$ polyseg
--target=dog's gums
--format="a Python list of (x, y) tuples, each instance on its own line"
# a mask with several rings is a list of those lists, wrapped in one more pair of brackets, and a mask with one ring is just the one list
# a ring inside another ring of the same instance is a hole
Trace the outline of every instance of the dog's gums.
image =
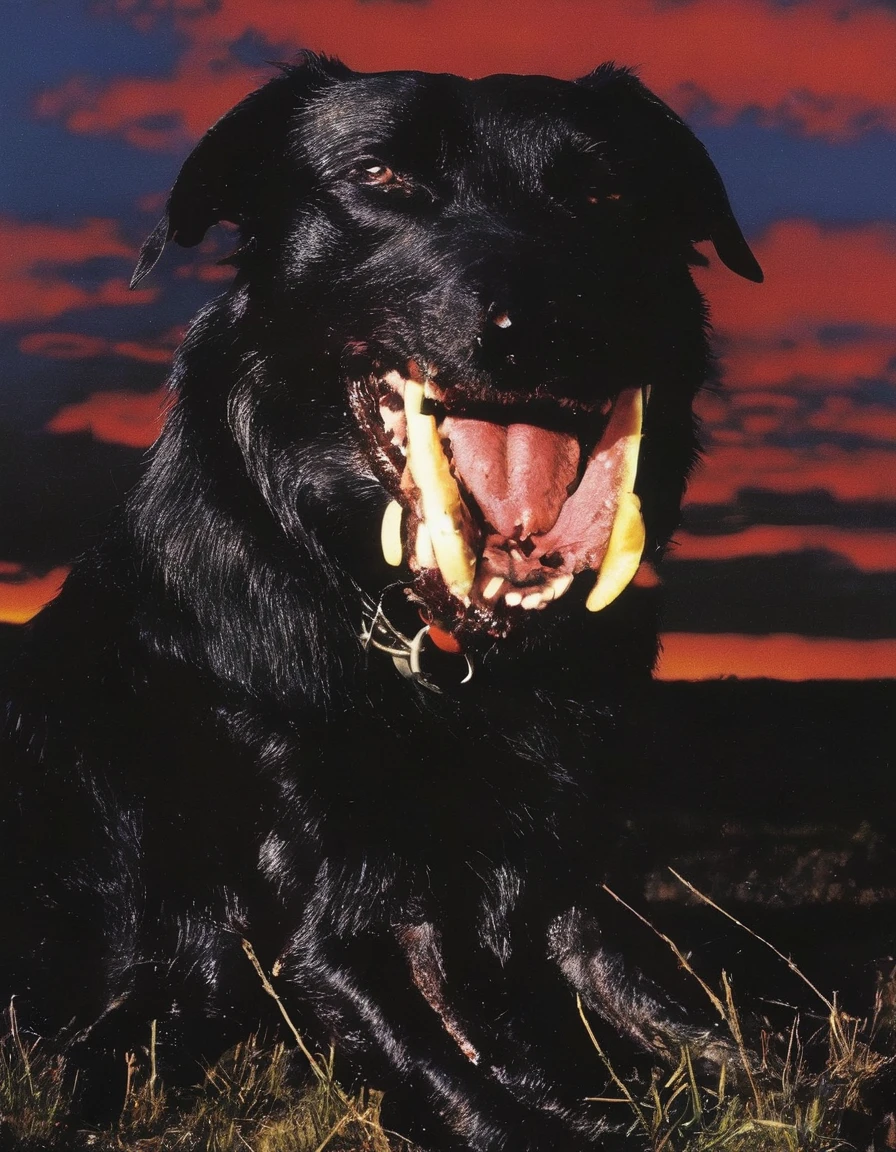
[(571, 403), (467, 405), (436, 385), (433, 374), (425, 379), (405, 377), (395, 370), (355, 390), (355, 413), (372, 446), (374, 459), (385, 465), (387, 487), (397, 495), (386, 508), (380, 532), (384, 558), (393, 567), (405, 561), (426, 587), (435, 572), (453, 599), (456, 621), (463, 621), (472, 606), (480, 627), (505, 631), (515, 609), (536, 611), (562, 598), (580, 572), (599, 573), (585, 606), (598, 612), (612, 602), (632, 580), (643, 554), (645, 535), (639, 500), (634, 492), (643, 418), (642, 389), (627, 389), (595, 410)]

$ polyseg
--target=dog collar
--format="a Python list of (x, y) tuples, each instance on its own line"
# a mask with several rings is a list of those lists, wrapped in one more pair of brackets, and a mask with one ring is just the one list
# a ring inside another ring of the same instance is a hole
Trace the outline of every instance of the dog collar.
[[(441, 693), (450, 685), (445, 684), (447, 667), (455, 668), (460, 663), (456, 670), (463, 675), (452, 681), (451, 686), (458, 686), (468, 683), (473, 677), (474, 667), (470, 656), (461, 649), (457, 641), (432, 622), (426, 623), (410, 638), (390, 621), (383, 610), (383, 597), (375, 604), (365, 598), (359, 639), (364, 650), (374, 648), (391, 656), (395, 667), (402, 676), (436, 693)], [(441, 683), (435, 679), (438, 672)]]

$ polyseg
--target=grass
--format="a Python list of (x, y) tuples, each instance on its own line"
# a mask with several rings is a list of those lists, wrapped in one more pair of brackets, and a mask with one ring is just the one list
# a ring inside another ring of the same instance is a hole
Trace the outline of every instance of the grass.
[[(156, 1022), (148, 1023), (146, 1048), (126, 1054), (127, 1081), (119, 1121), (105, 1130), (80, 1130), (67, 1119), (77, 1085), (62, 1056), (20, 1033), (14, 1002), (9, 1006), (7, 1033), (0, 1040), (0, 1148), (36, 1152), (247, 1152), (414, 1152), (407, 1141), (383, 1128), (380, 1119), (381, 1094), (365, 1089), (349, 1093), (337, 1083), (334, 1052), (314, 1053), (306, 1044), (248, 940), (242, 945), (266, 993), (276, 1002), (292, 1041), (266, 1044), (253, 1035), (223, 1055), (191, 1090), (168, 1092), (156, 1072)], [(887, 997), (880, 993), (874, 1014), (866, 1021), (850, 1017), (810, 982), (793, 961), (675, 874), (690, 892), (773, 951), (812, 992), (820, 1007), (819, 1017), (807, 1023), (796, 1016), (785, 1030), (747, 1023), (735, 1001), (729, 976), (722, 971), (715, 987), (698, 972), (674, 942), (633, 909), (628, 909), (667, 943), (687, 976), (697, 982), (731, 1037), (731, 1060), (707, 1074), (687, 1048), (681, 1048), (677, 1066), (622, 1073), (611, 1063), (581, 1002), (578, 1012), (597, 1053), (596, 1069), (607, 1081), (599, 1097), (613, 1121), (631, 1133), (633, 1145), (655, 1152), (834, 1152), (851, 1147), (842, 1133), (845, 1118), (861, 1113), (868, 1092), (893, 1059), (880, 1050), (881, 1019)], [(896, 1122), (882, 1146), (896, 1148)]]
[(7, 1013), (8, 1032), (0, 1041), (0, 1135), (5, 1143), (42, 1148), (53, 1139), (65, 1121), (76, 1086), (75, 1078), (67, 1075), (64, 1058), (45, 1049), (39, 1040), (27, 1041), (20, 1034), (15, 1004), (12, 1000)]
[(383, 1131), (379, 1117), (381, 1095), (367, 1090), (347, 1095), (337, 1085), (332, 1053), (317, 1062), (326, 1078), (309, 1082), (297, 1069), (293, 1054), (283, 1042), (264, 1046), (255, 1035), (240, 1043), (205, 1070), (202, 1082), (188, 1091), (168, 1093), (151, 1071), (150, 1046), (141, 1054), (127, 1053), (128, 1083), (120, 1117), (108, 1130), (79, 1129), (66, 1122), (74, 1085), (66, 1077), (62, 1057), (43, 1058), (38, 1044), (22, 1045), (9, 1033), (0, 1043), (4, 1055), (0, 1064), (0, 1147), (5, 1149), (113, 1152), (317, 1152), (396, 1152), (409, 1148), (406, 1142)]
[[(675, 878), (693, 895), (772, 951), (811, 991), (821, 1007), (821, 1019), (809, 1021), (809, 1036), (798, 1014), (783, 1032), (761, 1022), (750, 1036), (735, 1002), (730, 976), (722, 970), (716, 989), (698, 972), (675, 943), (607, 888), (607, 892), (667, 943), (684, 972), (697, 982), (731, 1037), (734, 1059), (720, 1065), (714, 1079), (698, 1074), (692, 1053), (683, 1046), (676, 1069), (653, 1070), (648, 1084), (620, 1075), (602, 1048), (580, 1000), (577, 1009), (609, 1078), (608, 1087), (617, 1094), (598, 1098), (621, 1107), (628, 1113), (628, 1130), (653, 1152), (833, 1152), (854, 1147), (843, 1135), (844, 1121), (863, 1114), (869, 1093), (894, 1058), (879, 1049), (885, 1006), (884, 990), (879, 991), (871, 1018), (853, 1018), (839, 1008), (836, 996), (826, 997), (793, 961), (670, 869)], [(883, 1147), (896, 1149), (896, 1123), (892, 1123)]]
[(295, 1043), (264, 1044), (258, 1036), (250, 1036), (204, 1070), (203, 1080), (192, 1089), (169, 1093), (158, 1076), (156, 1060), (157, 1022), (148, 1024), (146, 1048), (124, 1054), (127, 1075), (121, 1112), (116, 1123), (103, 1131), (78, 1128), (68, 1121), (77, 1085), (62, 1056), (51, 1052), (40, 1040), (26, 1041), (19, 1030), (14, 1000), (7, 1009), (8, 1031), (0, 1040), (0, 1148), (39, 1152), (205, 1152), (414, 1152), (406, 1140), (394, 1133), (387, 1133), (380, 1122), (381, 1093), (363, 1088), (351, 1094), (340, 1087), (335, 1074), (335, 1053), (315, 1054), (308, 1048), (247, 940), (242, 945), (266, 992), (275, 1000)]

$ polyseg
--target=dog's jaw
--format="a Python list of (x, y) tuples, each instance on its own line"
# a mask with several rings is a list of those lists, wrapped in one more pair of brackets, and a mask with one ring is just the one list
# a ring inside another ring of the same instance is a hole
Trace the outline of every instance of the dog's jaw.
[(504, 636), (530, 612), (546, 609), (564, 596), (580, 573), (597, 573), (597, 581), (586, 601), (588, 609), (598, 611), (614, 600), (630, 582), (639, 566), (645, 537), (638, 497), (634, 493), (643, 415), (642, 389), (627, 389), (592, 406), (557, 400), (522, 403), (517, 399), (465, 395), (463, 388), (440, 387), (434, 370), (423, 373), (411, 362), (406, 375), (394, 370), (351, 386), (352, 406), (374, 466), (392, 498), (382, 521), (383, 556), (393, 567), (406, 563), (415, 576), (414, 592), (439, 624), (456, 633)]

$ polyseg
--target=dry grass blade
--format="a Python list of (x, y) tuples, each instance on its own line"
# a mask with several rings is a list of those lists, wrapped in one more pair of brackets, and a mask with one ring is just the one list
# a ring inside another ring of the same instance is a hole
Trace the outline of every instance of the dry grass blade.
[[(241, 944), (244, 951), (259, 977), (265, 992), (274, 1000), (284, 1020), (291, 1032), (299, 1049), (306, 1058), (314, 1074), (321, 1083), (333, 1085), (333, 1081), (326, 1068), (322, 1067), (317, 1058), (306, 1045), (302, 1036), (289, 1015), (279, 995), (274, 988), (259, 960), (251, 943), (247, 939), (242, 939)], [(336, 1086), (336, 1091), (343, 1103), (348, 1104), (347, 1098)]]
[[(162, 1048), (162, 1029), (156, 1021), (149, 1022), (147, 1047), (125, 1054), (126, 1078), (124, 1102), (117, 1122), (109, 1129), (80, 1129), (70, 1121), (76, 1078), (67, 1074), (64, 1057), (42, 1041), (28, 1039), (21, 1033), (13, 1002), (7, 1015), (8, 1031), (0, 1037), (0, 1149), (27, 1152), (400, 1152), (412, 1152), (407, 1141), (385, 1131), (380, 1121), (381, 1093), (363, 1089), (348, 1095), (335, 1080), (334, 1053), (315, 1057), (304, 1043), (281, 1003), (281, 1010), (302, 1055), (285, 1042), (266, 1047), (251, 1035), (205, 1069), (201, 1083), (192, 1087), (166, 1091), (157, 1057)], [(305, 1062), (310, 1054), (313, 1073), (310, 1084)]]
[(611, 1062), (601, 1047), (585, 1014), (581, 998), (577, 995), (576, 1000), (578, 1012), (591, 1041), (613, 1082), (623, 1094), (623, 1102), (627, 1103), (635, 1114), (645, 1131), (650, 1132), (650, 1126), (647, 1121), (646, 1117), (628, 1088), (615, 1071)]
[(76, 1087), (76, 1077), (69, 1076), (62, 1057), (45, 1049), (39, 1040), (25, 1040), (20, 1031), (14, 998), (6, 1012), (8, 1031), (0, 1040), (0, 1137), (25, 1147), (39, 1147), (52, 1139), (70, 1108), (72, 1095)]
[(712, 989), (696, 971), (672, 939), (658, 929), (648, 919), (627, 903), (604, 883), (603, 890), (647, 927), (667, 945), (676, 957), (680, 965), (700, 986), (722, 1019), (727, 1023), (726, 1008), (722, 1001)]
[(817, 987), (801, 970), (792, 959), (782, 952), (770, 942), (743, 923), (732, 914), (716, 903), (683, 877), (670, 866), (669, 871), (690, 893), (761, 943), (786, 964), (789, 969), (815, 994), (833, 1016), (837, 1015), (835, 1003), (823, 994)]
[[(727, 1026), (738, 1055), (729, 1070), (722, 1062), (715, 1087), (705, 1082), (707, 1073), (696, 1066), (690, 1051), (684, 1046), (677, 1068), (662, 1075), (655, 1069), (648, 1089), (637, 1077), (630, 1083), (610, 1064), (579, 1004), (579, 1012), (594, 1046), (634, 1119), (633, 1126), (645, 1132), (651, 1152), (836, 1152), (849, 1146), (839, 1133), (845, 1114), (858, 1112), (867, 1089), (892, 1059), (870, 1048), (874, 1025), (849, 1017), (838, 1008), (836, 996), (825, 997), (792, 960), (670, 869), (689, 892), (767, 947), (793, 971), (827, 1008), (827, 1028), (805, 1041), (800, 1037), (798, 1016), (779, 1033), (766, 1022), (757, 1025), (758, 1036), (748, 1035), (735, 1001), (731, 980), (724, 970), (720, 975), (720, 994), (701, 977), (676, 943), (605, 885), (605, 891), (669, 946), (683, 970), (695, 979)], [(736, 1068), (741, 1076), (741, 1092), (728, 1083), (728, 1073)]]
[(368, 1095), (368, 1105), (361, 1107), (343, 1091), (333, 1077), (333, 1054), (332, 1050), (329, 1064), (325, 1065), (311, 1052), (260, 962), (250, 941), (244, 938), (240, 941), (244, 951), (259, 977), (265, 991), (275, 1002), (300, 1051), (306, 1058), (321, 1087), (335, 1098), (344, 1110), (344, 1114), (335, 1121), (331, 1129), (313, 1152), (322, 1152), (346, 1124), (353, 1123), (367, 1129), (372, 1152), (391, 1152), (388, 1138), (379, 1121), (379, 1103), (381, 1098), (377, 1096), (375, 1107), (371, 1110)]

